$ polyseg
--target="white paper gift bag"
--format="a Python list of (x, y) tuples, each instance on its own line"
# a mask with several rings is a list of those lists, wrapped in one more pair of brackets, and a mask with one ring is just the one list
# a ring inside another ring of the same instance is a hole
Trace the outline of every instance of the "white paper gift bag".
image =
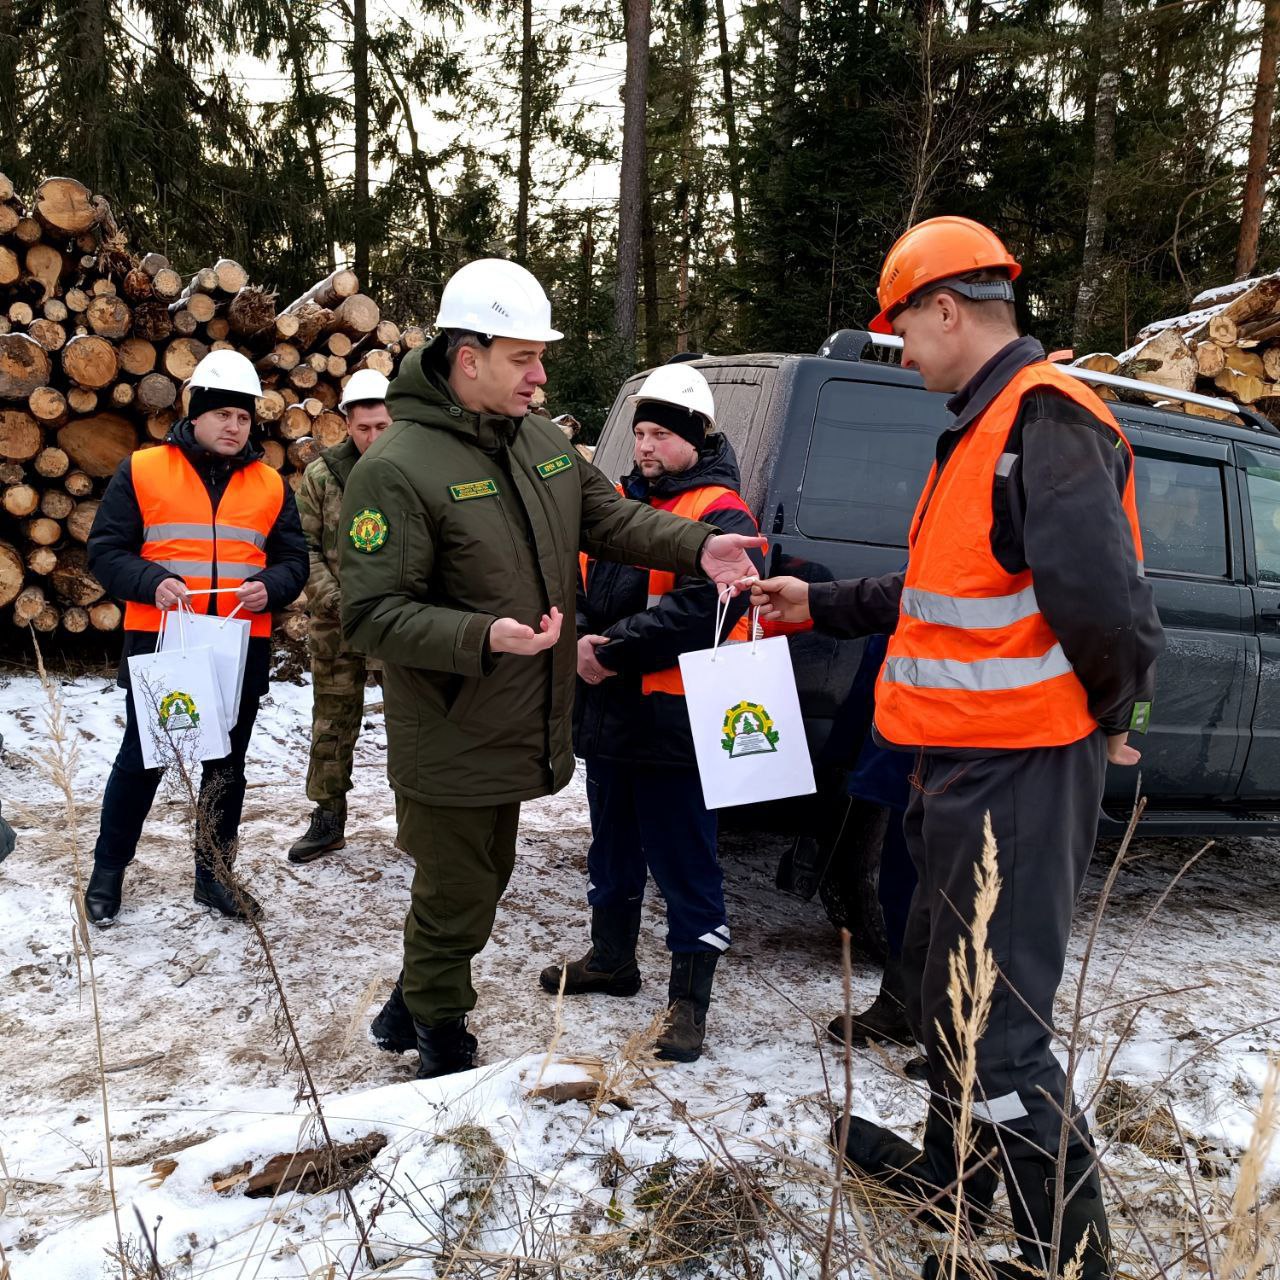
[[(717, 645), (711, 649), (682, 654), (679, 661), (705, 804), (712, 809), (814, 793), (816, 786), (786, 637)], [(715, 636), (721, 632), (718, 617)]]
[(226, 617), (196, 613), (183, 606), (166, 614), (167, 624), (161, 628), (160, 652), (207, 647), (212, 651), (214, 667), (220, 691), (225, 725), (228, 731), (236, 725), (247, 659), (251, 622), (248, 618), (236, 617), (234, 612)]
[(207, 646), (136, 655), (128, 659), (130, 691), (138, 724), (144, 766), (148, 768), (166, 767), (177, 755), (188, 764), (225, 757), (231, 749), (212, 652)]

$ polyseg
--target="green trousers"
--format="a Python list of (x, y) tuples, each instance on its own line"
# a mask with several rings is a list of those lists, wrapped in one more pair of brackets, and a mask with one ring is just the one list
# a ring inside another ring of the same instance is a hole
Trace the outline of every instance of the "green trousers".
[(405, 1002), (415, 1022), (429, 1026), (465, 1016), (475, 1007), (477, 996), (471, 980), (471, 960), (488, 943), (500, 899), (510, 879), (514, 866), (520, 804), (470, 808), (430, 806), (396, 795), (399, 841), (416, 859), (410, 909), (405, 924), (403, 991)]
[(364, 657), (354, 654), (342, 654), (333, 658), (312, 656), (313, 692), (313, 712), (311, 749), (306, 785), (307, 798), (321, 808), (346, 816), (346, 794), (351, 790), (354, 750), (363, 719), (366, 667)]

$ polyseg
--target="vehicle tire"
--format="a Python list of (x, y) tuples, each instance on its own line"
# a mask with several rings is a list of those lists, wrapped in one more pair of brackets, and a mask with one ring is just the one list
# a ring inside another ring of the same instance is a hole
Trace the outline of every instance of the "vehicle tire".
[(885, 931), (878, 895), (879, 870), (882, 847), (890, 816), (890, 810), (855, 798), (851, 804), (841, 837), (819, 889), (819, 895), (828, 917), (835, 926), (849, 930), (854, 951), (882, 963), (888, 953)]

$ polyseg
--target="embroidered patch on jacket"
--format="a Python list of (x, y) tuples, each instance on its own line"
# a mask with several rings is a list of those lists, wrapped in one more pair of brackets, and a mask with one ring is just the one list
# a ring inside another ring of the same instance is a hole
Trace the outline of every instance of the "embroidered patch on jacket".
[(489, 496), (497, 496), (498, 488), (495, 480), (489, 478), (482, 480), (466, 483), (450, 485), (449, 490), (451, 496), (454, 501), (461, 501)]
[(536, 466), (537, 473), (545, 480), (572, 468), (573, 463), (569, 454), (565, 453), (541, 463)]
[(387, 541), (389, 529), (385, 516), (377, 509), (366, 508), (358, 513), (353, 519), (349, 532), (350, 541), (356, 550), (365, 553), (371, 553), (381, 548)]

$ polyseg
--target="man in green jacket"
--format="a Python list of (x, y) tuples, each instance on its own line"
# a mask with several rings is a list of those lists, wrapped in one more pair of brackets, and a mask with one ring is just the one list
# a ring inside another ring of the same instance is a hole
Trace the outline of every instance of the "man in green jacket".
[(572, 451), (556, 426), (528, 410), (535, 390), (546, 381), (541, 359), (547, 343), (563, 336), (551, 328), (550, 303), (532, 274), (512, 263), (482, 259), (458, 270), (443, 290), (436, 340), (406, 357), (388, 395), (392, 425), (352, 470), (342, 506), (342, 623), (348, 644), (383, 661), (390, 783), (396, 794), (400, 841), (416, 860), (401, 979), (371, 1028), (376, 1043), (391, 1051), (419, 1050), (421, 1079), (474, 1067), (477, 1043), (465, 1025), (476, 1000), (469, 963), (488, 941), (499, 900), (513, 871), (520, 802), (563, 789), (574, 772), (571, 725), (576, 669), (574, 629), (562, 629), (561, 609), (575, 600), (579, 553), (727, 582), (754, 572), (745, 550), (763, 540), (730, 534), (622, 498), (604, 476)]
[(364, 693), (368, 668), (362, 655), (344, 647), (341, 636), (339, 567), (340, 515), (344, 486), (357, 460), (391, 422), (385, 402), (389, 380), (377, 370), (365, 369), (356, 371), (346, 383), (339, 406), (346, 418), (348, 438), (326, 450), (305, 471), (295, 498), (311, 561), (306, 592), (313, 693), (312, 739), (306, 785), (307, 797), (315, 805), (307, 830), (292, 846), (287, 857), (295, 864), (308, 863), (345, 845), (346, 795), (351, 788), (354, 750), (363, 716)]

